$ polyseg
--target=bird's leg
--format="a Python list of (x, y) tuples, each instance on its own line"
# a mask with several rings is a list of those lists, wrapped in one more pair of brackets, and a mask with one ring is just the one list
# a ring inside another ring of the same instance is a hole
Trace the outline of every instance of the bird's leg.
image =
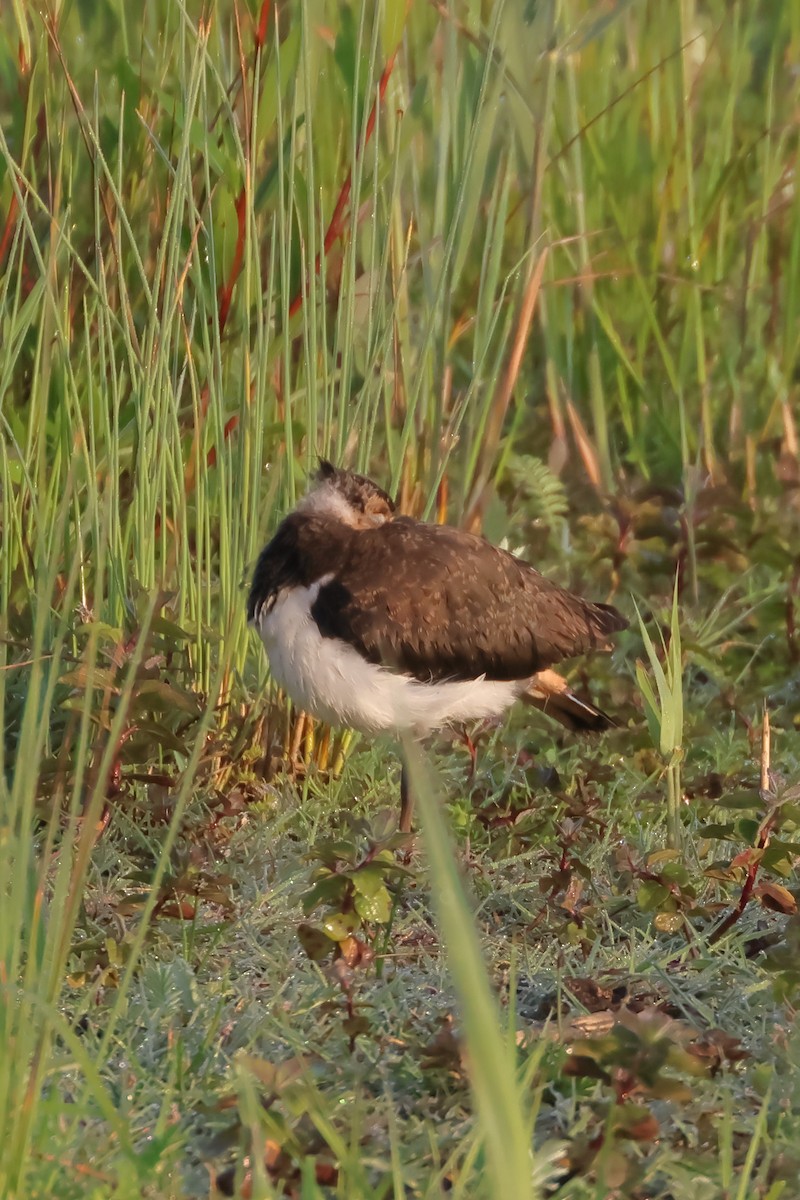
[(404, 760), (401, 767), (400, 795), (401, 799), (399, 829), (400, 833), (410, 833), (412, 828), (415, 799), (410, 783), (408, 769)]

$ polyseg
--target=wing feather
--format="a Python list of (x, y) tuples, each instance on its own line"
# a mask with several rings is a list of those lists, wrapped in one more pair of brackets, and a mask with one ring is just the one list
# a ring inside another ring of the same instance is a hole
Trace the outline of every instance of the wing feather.
[(554, 584), (525, 563), (483, 539), (454, 528), (398, 518), (378, 528), (354, 532), (335, 567), (335, 578), (321, 588), (311, 612), (323, 635), (348, 641), (370, 660), (410, 673), (422, 680), (467, 679), (483, 675), (492, 680), (523, 679), (568, 657), (608, 646), (608, 636), (628, 624), (613, 606), (590, 603)]

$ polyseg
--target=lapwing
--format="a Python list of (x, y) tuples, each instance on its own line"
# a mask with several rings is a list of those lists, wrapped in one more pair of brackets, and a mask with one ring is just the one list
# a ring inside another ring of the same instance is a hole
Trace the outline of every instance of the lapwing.
[[(298, 708), (335, 727), (419, 738), (445, 727), (501, 716), (517, 700), (533, 705), (572, 730), (602, 730), (614, 723), (601, 710), (574, 694), (552, 667), (558, 662), (587, 652), (610, 649), (609, 637), (627, 626), (625, 618), (612, 606), (586, 600), (552, 582), (527, 563), (485, 539), (455, 527), (425, 522), (398, 514), (392, 498), (372, 480), (322, 460), (308, 493), (282, 522), (257, 561), (248, 602), (248, 618), (263, 640), (272, 674)], [(401, 779), (400, 831), (411, 831), (413, 799), (404, 764)]]

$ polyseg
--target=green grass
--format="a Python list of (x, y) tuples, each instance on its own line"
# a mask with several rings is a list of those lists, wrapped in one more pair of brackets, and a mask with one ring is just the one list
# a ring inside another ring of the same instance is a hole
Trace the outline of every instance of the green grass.
[[(800, 206), (795, 179), (800, 15), (790, 0), (577, 4), (366, 4), (216, 5), (210, 22), (177, 1), (36, 6), (14, 0), (0, 28), (0, 1132), (0, 1191), (5, 1197), (193, 1197), (210, 1193), (316, 1197), (486, 1196), (789, 1197), (796, 1191), (800, 1048), (792, 1022), (798, 987), (798, 496), (797, 369), (800, 328)], [(620, 725), (601, 742), (578, 742), (516, 714), (503, 731), (481, 732), (475, 780), (457, 746), (438, 745), (422, 773), (422, 849), (402, 871), (391, 831), (398, 772), (392, 751), (304, 724), (276, 691), (243, 613), (248, 576), (259, 547), (300, 492), (318, 452), (375, 474), (412, 512), (466, 524), (521, 551), (560, 581), (641, 614), (609, 660), (570, 669)], [(761, 748), (764, 700), (772, 723), (771, 755)]]

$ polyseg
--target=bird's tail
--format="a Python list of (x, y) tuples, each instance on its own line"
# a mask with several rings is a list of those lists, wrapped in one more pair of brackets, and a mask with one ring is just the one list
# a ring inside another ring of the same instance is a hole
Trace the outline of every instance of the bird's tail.
[(544, 712), (567, 728), (574, 731), (598, 732), (612, 727), (616, 724), (609, 716), (585, 700), (581, 699), (572, 692), (566, 680), (555, 671), (548, 669), (538, 673), (532, 677), (527, 689), (520, 698), (527, 703)]

